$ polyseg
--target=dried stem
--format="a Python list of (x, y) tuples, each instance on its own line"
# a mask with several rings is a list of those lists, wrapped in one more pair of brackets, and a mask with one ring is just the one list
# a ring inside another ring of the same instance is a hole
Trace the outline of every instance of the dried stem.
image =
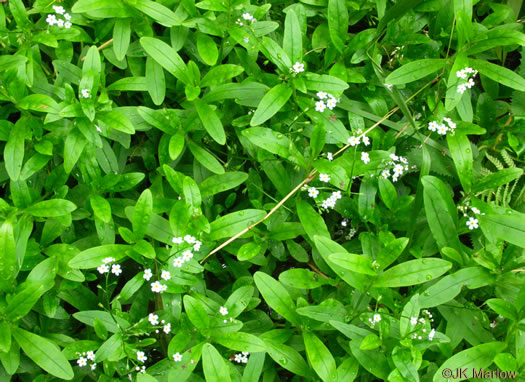
[[(113, 38), (111, 38), (111, 39), (107, 41), (98, 47), (97, 50), (99, 50), (99, 51), (103, 49), (109, 45), (113, 42)], [(85, 55), (83, 58), (82, 56), (81, 62), (85, 61), (86, 57)]]

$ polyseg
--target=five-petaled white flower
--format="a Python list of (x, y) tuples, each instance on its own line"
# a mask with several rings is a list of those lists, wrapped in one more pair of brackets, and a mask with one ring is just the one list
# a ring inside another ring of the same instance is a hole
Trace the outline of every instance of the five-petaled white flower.
[(63, 15), (65, 20), (70, 21), (71, 19), (71, 15), (68, 13), (66, 13)]
[(170, 272), (168, 271), (163, 270), (161, 274), (161, 278), (167, 281), (168, 280), (171, 278)]
[(182, 265), (184, 262), (184, 260), (180, 257), (178, 257), (174, 259), (173, 264), (174, 267), (182, 267)]
[(447, 131), (448, 131), (448, 127), (446, 125), (442, 124), (440, 124), (437, 128), (437, 133), (441, 135), (446, 135)]
[(171, 330), (171, 325), (170, 323), (166, 323), (168, 324), (164, 325), (163, 330), (165, 334), (169, 334)]
[(228, 314), (228, 311), (226, 307), (222, 306), (221, 306), (219, 310), (220, 314), (224, 316)]
[(137, 353), (137, 357), (138, 361), (143, 362), (145, 362), (147, 360), (147, 356), (145, 356), (145, 353), (141, 351), (138, 351)]
[(314, 187), (310, 187), (308, 190), (308, 193), (309, 197), (315, 198), (319, 195), (319, 191)]
[(461, 94), (462, 94), (467, 90), (467, 86), (465, 84), (461, 84), (457, 86), (457, 92)]
[(87, 359), (83, 357), (80, 357), (77, 361), (77, 363), (79, 367), (83, 367), (87, 365)]
[(322, 182), (329, 182), (330, 180), (330, 176), (327, 174), (320, 174), (319, 176), (319, 180)]
[(86, 358), (89, 360), (94, 361), (95, 359), (95, 355), (94, 351), (87, 351)]
[(143, 278), (147, 281), (149, 281), (150, 280), (152, 276), (152, 272), (151, 269), (145, 269), (144, 272)]
[(119, 276), (122, 272), (121, 266), (118, 264), (113, 264), (111, 269), (111, 273), (115, 274), (113, 275)]
[(192, 256), (193, 258), (193, 253), (189, 250), (187, 250), (183, 252), (182, 257), (183, 261), (185, 262), (191, 260)]
[(338, 200), (342, 198), (342, 196), (341, 191), (334, 191), (331, 195), (330, 199), (331, 198), (335, 200)]
[(151, 284), (151, 288), (152, 292), (157, 293), (161, 293), (166, 290), (167, 287), (159, 282), (160, 281), (155, 281), (155, 282)]
[(96, 363), (92, 363), (90, 366), (90, 367), (92, 371), (96, 369), (96, 365), (98, 365)]
[(235, 354), (234, 357), (234, 361), (238, 363), (242, 363), (241, 362), (242, 355), (240, 354)]
[(466, 224), (470, 230), (472, 230), (479, 227), (478, 224), (478, 219), (471, 217), (470, 217)]
[(329, 98), (331, 99), (327, 100), (326, 105), (330, 110), (332, 110), (336, 107), (337, 101), (335, 98)]
[(184, 240), (182, 237), (173, 237), (172, 239), (172, 243), (177, 244), (182, 244)]
[(475, 207), (471, 207), (472, 212), (475, 214), (476, 214), (476, 215), (481, 213), (479, 209)]
[(370, 144), (370, 140), (369, 137), (365, 136), (362, 137), (364, 145), (367, 146)]
[(102, 265), (98, 267), (97, 268), (98, 272), (101, 274), (108, 273), (109, 271), (109, 266), (108, 266), (105, 264)]
[(370, 161), (369, 153), (367, 152), (362, 152), (361, 155), (361, 160), (366, 164), (368, 164)]
[(108, 258), (104, 258), (102, 261), (103, 264), (108, 264), (112, 262), (117, 261), (112, 257), (106, 257)]
[(358, 137), (352, 136), (349, 139), (348, 137), (348, 142), (351, 146), (355, 146), (359, 145), (360, 141), (360, 139)]
[(54, 11), (58, 14), (64, 14), (65, 10), (62, 6), (53, 6)]
[(438, 121), (431, 121), (430, 123), (429, 121), (428, 128), (429, 130), (435, 132), (437, 129), (439, 125), (437, 122)]
[(330, 161), (334, 160), (333, 159), (333, 154), (330, 152), (328, 152), (327, 155), (327, 159)]
[(325, 101), (319, 100), (321, 101), (317, 101), (315, 105), (315, 110), (319, 112), (323, 112), (325, 110), (326, 106), (327, 105), (323, 102)]
[(194, 251), (199, 251), (202, 244), (199, 240), (197, 240), (194, 245), (193, 247)]
[(304, 64), (300, 63), (301, 62), (296, 62), (293, 66), (293, 71), (296, 73), (304, 72)]
[(318, 98), (322, 100), (322, 99), (326, 99), (327, 97), (327, 93), (322, 91), (320, 91), (316, 94)]
[(182, 355), (178, 352), (174, 354), (173, 357), (173, 358), (175, 362), (179, 362), (182, 361)]
[(154, 314), (155, 313), (150, 313), (148, 317), (148, 321), (153, 325), (157, 325), (159, 324), (158, 317), (159, 319), (158, 315)]
[(189, 244), (194, 244), (196, 242), (196, 238), (190, 235), (185, 235), (184, 237), (184, 241), (185, 241)]
[(81, 92), (81, 96), (84, 98), (89, 98), (90, 96), (89, 90), (87, 89), (82, 89)]
[(53, 26), (57, 21), (57, 20), (56, 16), (52, 14), (48, 14), (47, 19), (46, 17), (46, 22), (51, 26)]
[(418, 318), (416, 317), (411, 317), (410, 322), (411, 325), (413, 326), (417, 324), (418, 320)]
[(381, 320), (381, 315), (379, 314), (374, 314), (373, 317), (373, 321), (376, 322), (380, 322)]

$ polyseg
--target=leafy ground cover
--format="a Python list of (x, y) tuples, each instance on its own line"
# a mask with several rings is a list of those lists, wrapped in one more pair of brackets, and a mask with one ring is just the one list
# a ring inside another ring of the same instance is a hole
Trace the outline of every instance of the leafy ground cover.
[(481, 378), (525, 380), (525, 184), (522, 178), (525, 146), (525, 74), (522, 0), (319, 0), (283, 1), (209, 0), (124, 0), (34, 1), (0, 1), (0, 181), (3, 191), (0, 201), (0, 381), (243, 381), (436, 381)]

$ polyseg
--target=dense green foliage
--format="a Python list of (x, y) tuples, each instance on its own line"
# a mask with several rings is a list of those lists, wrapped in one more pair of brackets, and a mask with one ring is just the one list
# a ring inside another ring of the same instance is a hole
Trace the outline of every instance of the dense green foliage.
[(522, 0), (318, 0), (250, 2), (246, 0), (65, 0), (7, 0), (0, 3), (0, 182), (4, 191), (0, 203), (0, 381), (78, 380), (160, 382), (205, 381), (443, 381), (459, 368), (469, 368), (459, 381), (481, 371), (513, 372), (525, 378), (525, 185), (522, 177), (525, 147), (525, 60)]

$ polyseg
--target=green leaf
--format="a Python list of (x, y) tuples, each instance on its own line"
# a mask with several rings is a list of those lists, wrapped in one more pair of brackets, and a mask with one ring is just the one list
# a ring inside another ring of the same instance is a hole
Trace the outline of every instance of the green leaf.
[(133, 211), (132, 225), (133, 231), (137, 240), (142, 239), (147, 231), (147, 229), (153, 213), (153, 200), (151, 192), (149, 189), (145, 189), (141, 194), (137, 202)]
[(22, 55), (3, 55), (1, 56), (0, 57), (0, 72), (8, 70), (12, 68), (15, 68), (23, 66), (27, 61), (27, 57), (26, 57)]
[(386, 77), (385, 82), (392, 85), (400, 85), (415, 81), (425, 77), (437, 71), (446, 65), (447, 61), (443, 59), (421, 59), (408, 63), (397, 69)]
[(321, 75), (314, 73), (307, 72), (304, 76), (305, 83), (308, 90), (321, 91), (337, 93), (341, 93), (345, 90), (350, 86), (344, 81), (336, 77), (324, 74)]
[(254, 127), (243, 130), (242, 134), (250, 140), (254, 144), (272, 153), (280, 156), (304, 167), (306, 167), (306, 162), (303, 156), (296, 147), (290, 140), (288, 137), (269, 128), (259, 127)]
[(298, 18), (296, 14), (293, 9), (289, 9), (286, 15), (284, 28), (283, 47), (284, 50), (290, 58), (292, 63), (302, 62), (303, 56), (302, 49), (303, 51), (302, 42), (302, 34)]
[(184, 308), (188, 317), (195, 327), (201, 330), (209, 328), (210, 324), (208, 315), (201, 301), (197, 300), (197, 299), (186, 294), (183, 298)]
[(460, 381), (469, 378), (473, 378), (473, 371), (486, 368), (491, 365), (496, 355), (503, 351), (508, 346), (504, 343), (500, 342), (491, 342), (489, 343), (481, 344), (459, 352), (454, 355), (442, 364), (434, 375), (433, 380), (435, 382), (440, 382), (446, 380), (443, 376), (443, 371), (446, 369), (451, 370), (454, 372), (458, 369), (467, 369), (466, 378), (460, 375), (453, 380)]
[(295, 269), (290, 269), (283, 272), (279, 274), (279, 281), (285, 285), (291, 287), (299, 289), (314, 289), (319, 287), (331, 283), (323, 277), (319, 277), (316, 273), (309, 270), (300, 268)]
[(518, 74), (507, 68), (491, 63), (487, 61), (479, 60), (475, 60), (471, 59), (470, 61), (473, 68), (477, 70), (482, 74), (487, 77), (501, 84), (509, 87), (516, 90), (523, 92), (525, 91), (525, 79)]
[(97, 120), (103, 123), (108, 126), (108, 127), (127, 134), (135, 134), (135, 129), (133, 125), (129, 119), (123, 114), (119, 112), (115, 111), (107, 111), (103, 112), (97, 112)]
[(0, 291), (5, 282), (11, 280), (14, 276), (18, 266), (16, 254), (16, 243), (12, 224), (10, 220), (5, 220), (0, 227), (0, 262), (2, 265), (0, 268)]
[(447, 140), (450, 151), (455, 164), (459, 179), (465, 192), (469, 192), (472, 186), (473, 174), (473, 159), (469, 140), (467, 136), (458, 132), (453, 135), (447, 133)]
[(472, 188), (472, 192), (478, 192), (490, 189), (494, 189), (498, 187), (509, 183), (514, 180), (519, 178), (523, 174), (523, 170), (519, 168), (506, 168), (493, 173), (488, 175), (480, 179), (476, 182)]
[(330, 240), (330, 235), (327, 227), (325, 223), (323, 218), (318, 214), (308, 202), (301, 200), (297, 200), (296, 204), (297, 212), (300, 221), (305, 231), (312, 241), (316, 235), (322, 236)]
[(56, 377), (61, 379), (70, 380), (74, 378), (74, 373), (68, 361), (63, 354), (55, 344), (49, 340), (40, 336), (19, 328), (18, 328), (13, 331), (13, 336), (28, 357), (44, 370)]
[(241, 382), (246, 382), (259, 381), (263, 369), (265, 358), (265, 353), (254, 353), (250, 355), (248, 363), (245, 368)]
[(226, 364), (224, 360), (221, 356), (219, 352), (210, 343), (205, 343), (202, 349), (202, 358), (203, 370), (206, 381), (217, 381), (226, 382), (231, 381), (230, 375)]
[(8, 140), (5, 146), (3, 156), (5, 163), (5, 168), (11, 180), (18, 181), (21, 172), (25, 149), (24, 143), (26, 132), (26, 126), (24, 122), (20, 121), (10, 131)]
[(332, 41), (337, 50), (341, 53), (343, 53), (348, 34), (349, 18), (349, 14), (344, 0), (328, 0), (328, 23), (330, 35)]
[[(272, 39), (265, 36), (262, 38), (262, 42), (259, 44), (259, 48), (263, 54), (279, 68), (283, 73), (288, 74), (290, 69), (293, 65), (290, 59), (285, 51), (281, 47), (277, 42)], [(261, 24), (259, 22), (254, 25)]]
[(381, 199), (384, 202), (388, 209), (392, 210), (395, 206), (395, 202), (397, 201), (398, 197), (395, 187), (389, 179), (380, 177), (378, 180), (379, 191)]
[(301, 319), (295, 310), (295, 304), (288, 292), (278, 281), (265, 273), (259, 271), (254, 274), (254, 281), (259, 291), (268, 305), (283, 317), (297, 327), (301, 323)]
[(440, 276), (447, 272), (453, 265), (448, 261), (436, 258), (425, 258), (423, 259), (410, 260), (397, 265), (378, 275), (374, 283), (374, 287), (399, 287), (422, 284)]
[(295, 374), (305, 377), (310, 377), (311, 375), (310, 369), (306, 362), (297, 350), (292, 347), (285, 344), (279, 343), (270, 339), (264, 338), (263, 339), (266, 346), (266, 350), (272, 359), (282, 367), (290, 371)]
[(504, 300), (500, 298), (493, 298), (486, 301), (486, 304), (495, 312), (499, 315), (509, 319), (515, 322), (519, 320), (519, 316), (517, 311), (515, 307)]
[(137, 273), (134, 277), (127, 281), (125, 285), (122, 288), (121, 293), (120, 291), (120, 296), (123, 301), (126, 301), (130, 299), (142, 286), (145, 282), (145, 280), (143, 276), (143, 272)]
[(201, 196), (205, 197), (214, 195), (236, 187), (245, 182), (248, 178), (248, 174), (243, 172), (236, 172), (232, 171), (219, 175), (213, 175), (207, 178), (200, 183), (199, 187), (201, 192)]
[[(202, 88), (210, 86), (218, 85), (226, 82), (232, 78), (237, 76), (244, 72), (244, 68), (242, 66), (230, 64), (226, 64), (215, 66), (210, 69), (202, 79), (200, 85)], [(235, 83), (228, 84), (229, 85), (240, 85)], [(209, 92), (208, 94), (205, 96), (209, 96)]]
[(346, 252), (342, 253), (336, 253), (329, 255), (329, 259), (335, 264), (345, 269), (358, 273), (365, 274), (373, 276), (377, 274), (372, 265), (372, 261), (368, 258), (361, 255), (353, 254)]
[(65, 141), (64, 148), (64, 170), (69, 174), (72, 170), (80, 158), (88, 142), (84, 136), (79, 129), (73, 129), (68, 135)]
[(24, 212), (30, 215), (38, 217), (54, 217), (66, 215), (76, 210), (77, 208), (75, 204), (70, 201), (62, 199), (51, 199), (36, 203), (29, 207), (24, 210)]
[(44, 293), (52, 287), (54, 283), (49, 284), (45, 282), (33, 282), (31, 283), (27, 283), (24, 288), (14, 296), (10, 300), (6, 310), (7, 318), (10, 321), (14, 322), (20, 319), (29, 313), (33, 307)]
[(131, 28), (131, 19), (124, 19), (116, 18), (113, 30), (113, 49), (116, 59), (120, 61), (124, 59), (128, 50), (130, 44)]
[(175, 50), (163, 41), (150, 37), (141, 37), (140, 40), (141, 45), (149, 56), (151, 57), (170, 73), (185, 84), (190, 83), (187, 73), (187, 67), (183, 60)]
[(200, 32), (197, 36), (197, 48), (200, 56), (205, 63), (210, 66), (214, 66), (217, 62), (219, 54), (215, 41), (209, 35)]
[(137, 0), (129, 4), (149, 16), (158, 23), (166, 27), (172, 27), (176, 25), (180, 25), (182, 21), (175, 13), (165, 6), (157, 2), (152, 1), (148, 0)]
[(216, 335), (212, 337), (214, 341), (227, 348), (231, 350), (239, 351), (252, 352), (265, 352), (265, 347), (264, 342), (256, 336), (248, 333), (238, 332), (233, 332), (231, 333), (223, 333)]
[(234, 291), (227, 300), (224, 305), (228, 311), (228, 316), (235, 318), (243, 312), (248, 305), (252, 296), (253, 296), (254, 288), (253, 286), (242, 286)]
[(314, 370), (321, 379), (324, 382), (337, 380), (337, 373), (335, 360), (329, 350), (325, 345), (314, 333), (303, 331), (303, 336), (307, 357)]
[(501, 239), (525, 249), (525, 221), (521, 213), (519, 217), (516, 212), (515, 216), (511, 214), (505, 215), (488, 214), (479, 216), (480, 227), (488, 238), (494, 238)]
[(293, 93), (292, 89), (284, 84), (278, 84), (267, 92), (262, 99), (259, 104), (250, 122), (250, 126), (256, 126), (261, 125), (277, 113), (287, 102)]
[(185, 381), (191, 376), (201, 357), (203, 347), (204, 343), (200, 343), (192, 347), (182, 354), (182, 364), (187, 367), (173, 367), (171, 363), (168, 367), (170, 370), (168, 378), (168, 382), (176, 382)]
[(400, 319), (400, 334), (403, 338), (407, 336), (408, 333), (415, 329), (415, 326), (410, 323), (411, 318), (414, 317), (418, 318), (420, 310), (419, 301), (419, 295), (417, 292), (405, 305), (402, 312)]
[[(83, 323), (90, 326), (94, 326), (97, 319), (101, 321), (107, 330), (113, 333), (120, 332), (122, 328), (126, 329), (130, 326), (129, 322), (117, 316), (113, 318), (110, 313), (96, 310), (90, 311), (83, 311), (72, 314), (74, 318)], [(116, 322), (118, 322), (118, 327)]]
[(201, 196), (199, 188), (195, 181), (189, 177), (185, 177), (183, 183), (183, 189), (184, 197), (186, 204), (190, 205), (193, 210), (200, 208), (201, 204)]
[(110, 0), (80, 0), (75, 3), (71, 9), (72, 13), (89, 13), (90, 16), (104, 18), (110, 18), (129, 17), (135, 15), (129, 8), (120, 1)]
[(362, 367), (381, 380), (388, 381), (388, 375), (390, 372), (390, 367), (386, 358), (384, 354), (375, 350), (360, 350), (360, 341), (354, 340), (350, 342), (350, 347), (352, 354), (358, 361)]
[(457, 211), (449, 191), (444, 182), (433, 176), (426, 175), (422, 179), (422, 183), (424, 187), (424, 204), (427, 221), (430, 227), (432, 233), (438, 245), (438, 248), (449, 247), (453, 248), (460, 252), (460, 245), (456, 229), (457, 223)]
[(363, 339), (359, 346), (360, 350), (371, 350), (376, 349), (383, 344), (381, 340), (378, 336), (374, 334), (370, 334)]
[(131, 247), (127, 245), (117, 244), (108, 244), (87, 249), (78, 254), (72, 259), (69, 261), (68, 266), (72, 268), (81, 269), (86, 269), (95, 268), (102, 265), (102, 259), (109, 257), (113, 257), (117, 262), (121, 259), (129, 255)]
[(375, 202), (375, 198), (377, 191), (375, 183), (371, 178), (366, 177), (362, 180), (359, 191), (358, 208), (359, 214), (364, 222), (374, 221)]
[(121, 333), (117, 332), (105, 341), (98, 349), (95, 354), (95, 359), (99, 362), (104, 361), (112, 356), (115, 352), (119, 351), (122, 346), (122, 337)]
[(210, 224), (210, 231), (209, 240), (217, 240), (234, 236), (252, 224), (260, 220), (266, 215), (266, 211), (255, 209), (244, 209), (246, 210), (237, 211), (218, 218)]
[(199, 162), (205, 167), (212, 172), (216, 174), (222, 174), (225, 172), (224, 169), (218, 160), (211, 154), (206, 150), (192, 141), (187, 142), (188, 147), (193, 155), (194, 155), (195, 159)]
[(8, 353), (11, 347), (11, 330), (9, 325), (7, 321), (3, 320), (1, 321), (0, 322), (0, 353)]
[(486, 38), (475, 42), (465, 51), (469, 55), (473, 55), (497, 47), (517, 44), (518, 45), (525, 46), (525, 34), (519, 31), (510, 29), (493, 29), (486, 32)]
[(96, 216), (100, 219), (105, 223), (110, 223), (112, 216), (110, 203), (104, 198), (97, 194), (92, 194), (90, 197), (90, 204)]
[(50, 112), (55, 113), (59, 113), (60, 109), (59, 105), (49, 96), (44, 94), (33, 94), (25, 97), (17, 104), (19, 108), (26, 110), (30, 110), (49, 113)]
[(195, 99), (194, 103), (198, 114), (201, 121), (205, 129), (216, 142), (222, 145), (226, 144), (226, 138), (224, 129), (221, 121), (214, 110), (204, 101), (200, 99)]
[(147, 57), (146, 62), (146, 69), (145, 74), (147, 90), (151, 97), (155, 105), (161, 105), (164, 101), (165, 97), (166, 89), (165, 77), (163, 68), (154, 60), (150, 57)]

